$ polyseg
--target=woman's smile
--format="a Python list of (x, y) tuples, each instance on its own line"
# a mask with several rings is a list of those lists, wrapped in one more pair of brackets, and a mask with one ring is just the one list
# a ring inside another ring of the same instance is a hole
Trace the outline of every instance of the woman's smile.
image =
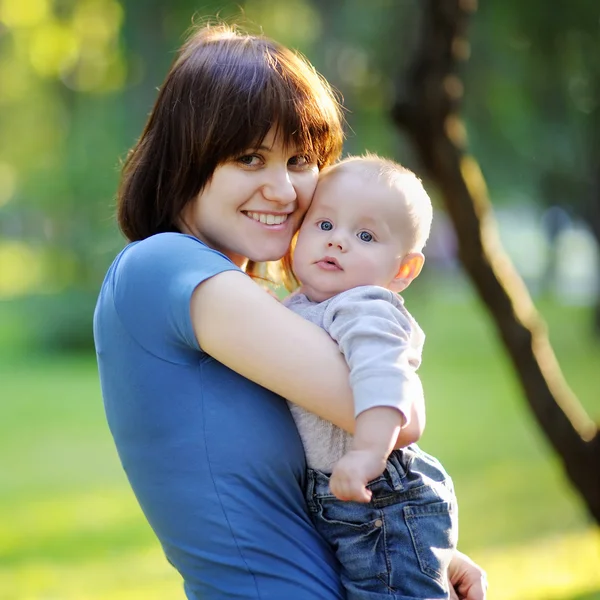
[(262, 224), (269, 225), (267, 226), (281, 225), (286, 222), (290, 213), (266, 213), (262, 212), (243, 211), (241, 212), (253, 220)]
[(182, 221), (189, 224), (186, 231), (228, 256), (239, 266), (247, 259), (256, 262), (275, 261), (284, 256), (314, 193), (318, 177), (316, 164), (299, 161), (300, 151), (296, 148), (290, 148), (277, 136), (274, 127), (267, 135), (258, 149), (248, 149), (247, 153), (220, 164), (213, 173), (209, 183), (194, 200), (185, 207)]

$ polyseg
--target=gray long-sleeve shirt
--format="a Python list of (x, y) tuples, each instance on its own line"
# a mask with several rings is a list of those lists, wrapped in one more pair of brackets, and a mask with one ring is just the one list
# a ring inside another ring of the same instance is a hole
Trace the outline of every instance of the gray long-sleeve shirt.
[[(408, 420), (410, 413), (410, 408), (416, 397), (423, 394), (421, 383), (416, 371), (420, 364), (425, 334), (406, 309), (401, 297), (387, 289), (375, 286), (362, 286), (339, 294), (321, 303), (312, 302), (302, 293), (293, 294), (283, 302), (286, 306), (301, 316), (323, 328), (338, 344), (350, 368), (350, 382), (353, 392), (356, 416), (370, 408), (382, 406), (397, 408)], [(290, 403), (290, 408), (304, 445), (308, 466), (329, 473), (337, 461), (351, 448), (352, 436), (343, 430), (294, 404)]]

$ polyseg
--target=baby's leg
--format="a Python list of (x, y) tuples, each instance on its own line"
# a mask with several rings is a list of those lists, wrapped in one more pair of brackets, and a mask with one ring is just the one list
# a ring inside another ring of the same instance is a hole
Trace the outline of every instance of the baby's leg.
[(457, 541), (457, 509), (451, 481), (439, 463), (414, 446), (392, 453), (385, 473), (370, 483), (369, 487), (373, 493), (373, 500), (367, 504), (339, 501), (328, 491), (328, 476), (313, 470), (309, 475), (308, 501), (315, 525), (329, 542), (342, 566), (342, 579), (349, 600), (413, 600), (417, 599), (440, 600), (449, 598), (447, 568)]

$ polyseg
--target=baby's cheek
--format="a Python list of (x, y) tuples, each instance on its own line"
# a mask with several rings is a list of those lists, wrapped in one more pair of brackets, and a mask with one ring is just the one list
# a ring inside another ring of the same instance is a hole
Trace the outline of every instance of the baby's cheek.
[(306, 262), (303, 251), (298, 252), (298, 246), (293, 254), (292, 265), (293, 270), (298, 280), (302, 282), (306, 280)]
[(383, 273), (385, 269), (384, 265), (370, 257), (369, 257), (362, 261), (359, 271), (361, 280), (357, 285), (383, 285), (381, 279), (383, 279)]
[(307, 234), (303, 233), (302, 229), (301, 229), (296, 240), (292, 258), (293, 262), (294, 269), (299, 268), (303, 268), (306, 263), (308, 259), (307, 255), (309, 246), (309, 242)]
[(361, 271), (368, 276), (374, 276), (381, 268), (381, 266), (377, 260), (370, 256), (365, 256), (367, 257), (362, 257), (361, 264)]

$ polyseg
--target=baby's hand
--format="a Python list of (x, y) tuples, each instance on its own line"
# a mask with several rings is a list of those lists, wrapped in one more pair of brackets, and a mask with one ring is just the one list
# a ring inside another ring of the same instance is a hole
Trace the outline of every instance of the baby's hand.
[(371, 500), (372, 492), (366, 488), (368, 482), (382, 474), (386, 466), (386, 459), (381, 454), (368, 450), (351, 450), (338, 461), (333, 470), (330, 480), (330, 490), (337, 498), (343, 501), (353, 501), (366, 503)]

